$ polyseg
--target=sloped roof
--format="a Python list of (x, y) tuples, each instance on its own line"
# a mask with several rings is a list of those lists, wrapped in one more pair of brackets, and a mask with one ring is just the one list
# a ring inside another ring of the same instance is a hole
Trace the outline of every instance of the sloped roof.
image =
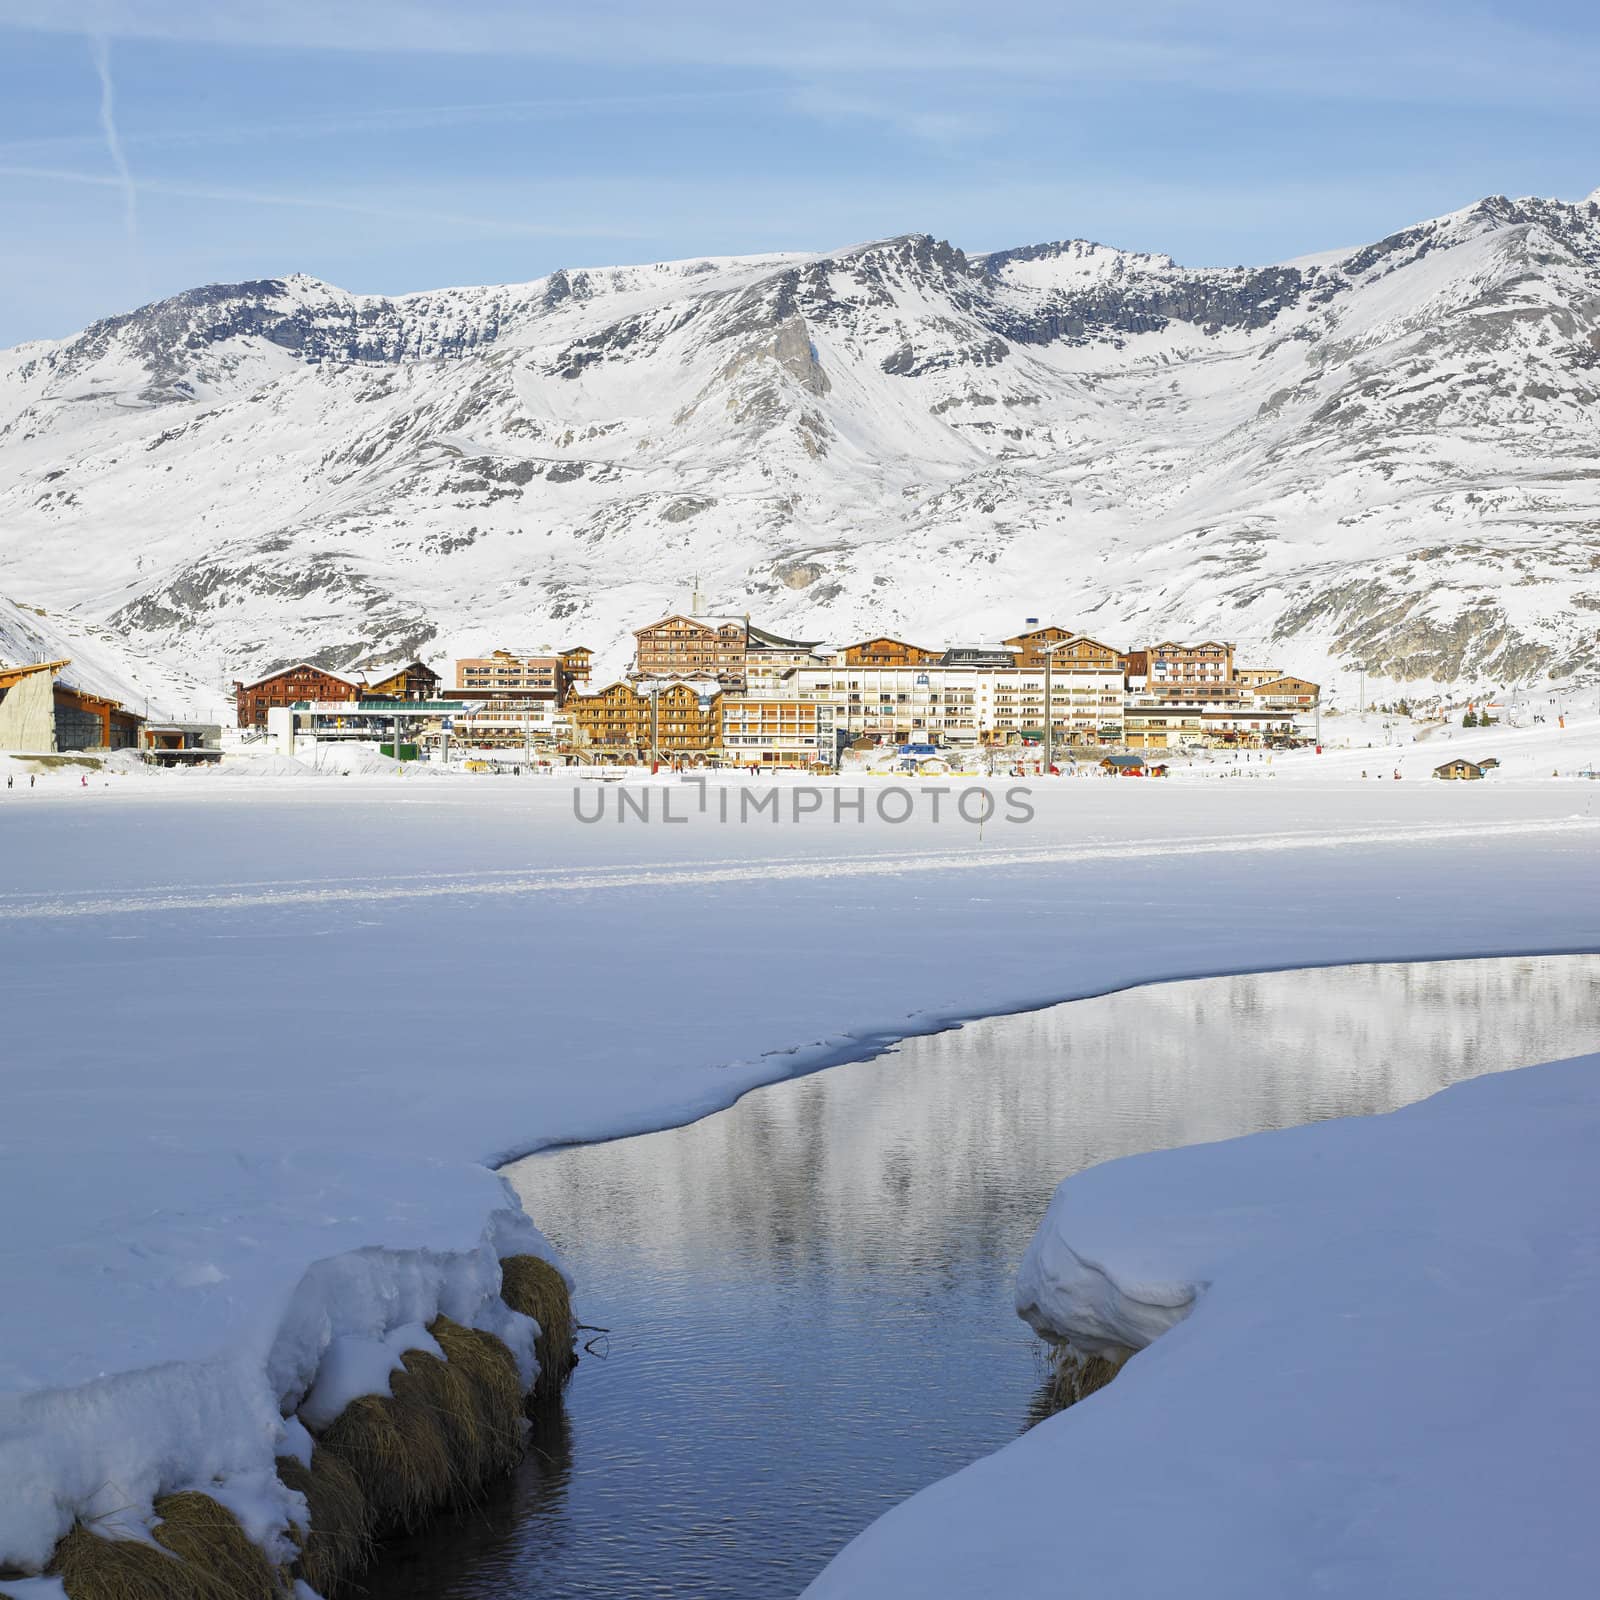
[(884, 635), (876, 635), (857, 640), (837, 647), (840, 652), (852, 649), (859, 649), (869, 645), (881, 643), (892, 644), (931, 655), (939, 653), (928, 647), (917, 645), (894, 636)]
[(716, 615), (693, 615), (673, 613), (634, 631), (635, 637), (659, 628), (665, 624), (676, 621), (687, 622), (714, 632), (726, 626), (734, 626), (749, 629), (748, 619), (742, 616)]
[(750, 642), (760, 648), (814, 650), (822, 641), (818, 640), (804, 641), (788, 639), (752, 624), (747, 624), (748, 634)]
[(365, 663), (350, 670), (384, 680), (419, 670), (435, 678), (441, 677), (439, 673), (419, 659), (399, 666), (383, 666), (371, 663)]
[(1311, 680), (1305, 679), (1293, 674), (1281, 674), (1273, 678), (1249, 685), (1251, 693), (1260, 694), (1282, 684), (1290, 683), (1301, 684), (1309, 689), (1317, 690), (1321, 687)]
[(1061, 648), (1074, 644), (1081, 643), (1089, 644), (1100, 650), (1122, 657), (1129, 654), (1105, 642), (1082, 632), (1071, 634), (1060, 642)]
[(305, 661), (301, 661), (275, 670), (256, 679), (239, 686), (244, 689), (248, 690), (294, 672), (302, 670), (316, 672), (343, 684), (352, 689), (357, 689), (361, 686), (355, 681), (341, 674)]
[(49, 672), (52, 676), (71, 664), (70, 657), (56, 660), (36, 663), (21, 663), (11, 666), (0, 661), (0, 688), (8, 688), (28, 677), (40, 672)]
[(1072, 631), (1054, 623), (1037, 627), (1007, 638), (1004, 642), (1010, 644), (1032, 639), (1048, 634), (1058, 634), (1065, 638), (1074, 636)]

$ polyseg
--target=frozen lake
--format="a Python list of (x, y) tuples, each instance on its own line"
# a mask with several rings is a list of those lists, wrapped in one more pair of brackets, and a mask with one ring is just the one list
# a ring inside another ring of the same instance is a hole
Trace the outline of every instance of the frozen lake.
[(564, 1420), (549, 1427), (515, 1480), (485, 1506), (398, 1548), (367, 1578), (369, 1591), (397, 1600), (451, 1600), (795, 1596), (846, 1541), (897, 1500), (1004, 1444), (1028, 1425), (1041, 1387), (1040, 1353), (1012, 1310), (1013, 1271), (1058, 1181), (1070, 1173), (1118, 1156), (1324, 1119), (1393, 1109), (1469, 1076), (1600, 1049), (1600, 956), (1568, 956), (1338, 967), (1156, 985), (986, 1021), (908, 1042), (874, 1059), (757, 1089), (731, 1108), (683, 1129), (546, 1152), (507, 1169), (529, 1210), (566, 1251), (579, 1278), (582, 1319), (611, 1329), (573, 1375)]

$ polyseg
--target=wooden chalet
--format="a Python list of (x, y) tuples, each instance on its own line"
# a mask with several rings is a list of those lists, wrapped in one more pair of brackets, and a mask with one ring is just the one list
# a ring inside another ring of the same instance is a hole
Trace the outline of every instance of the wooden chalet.
[(265, 728), (269, 709), (304, 702), (358, 701), (361, 697), (361, 688), (356, 682), (302, 661), (249, 683), (235, 682), (237, 726), (241, 728)]
[(1315, 706), (1320, 694), (1320, 685), (1293, 675), (1280, 675), (1262, 682), (1247, 684), (1249, 696), (1255, 701), (1268, 708), (1277, 710), (1310, 709)]
[(366, 669), (366, 683), (362, 698), (408, 701), (430, 701), (439, 697), (441, 677), (419, 660), (397, 669)]
[(1438, 779), (1471, 781), (1484, 779), (1486, 770), (1482, 764), (1462, 758), (1455, 758), (1433, 769), (1433, 776)]

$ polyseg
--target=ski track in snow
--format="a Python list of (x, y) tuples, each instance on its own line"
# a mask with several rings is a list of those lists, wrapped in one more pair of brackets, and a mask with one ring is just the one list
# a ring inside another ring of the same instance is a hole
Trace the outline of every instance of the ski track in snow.
[(785, 860), (736, 858), (718, 863), (597, 868), (498, 869), (456, 874), (416, 874), (327, 881), (290, 880), (276, 887), (253, 882), (219, 886), (211, 892), (178, 891), (42, 899), (27, 895), (0, 896), (0, 921), (22, 921), (175, 911), (226, 911), (244, 908), (418, 900), (449, 897), (514, 896), (816, 878), (891, 876), (911, 872), (942, 872), (1164, 857), (1380, 846), (1597, 831), (1600, 821), (1573, 819), (1403, 828), (1289, 832), (1244, 838), (1222, 836), (997, 850), (975, 845), (964, 851), (924, 851), (887, 855), (810, 857)]

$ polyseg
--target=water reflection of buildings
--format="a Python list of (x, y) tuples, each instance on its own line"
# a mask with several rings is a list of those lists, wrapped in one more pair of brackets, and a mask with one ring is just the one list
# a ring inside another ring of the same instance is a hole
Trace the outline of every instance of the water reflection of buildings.
[(374, 1593), (486, 1600), (508, 1594), (650, 1600), (661, 1595), (796, 1594), (876, 1512), (1002, 1445), (1049, 1407), (1035, 1341), (1011, 1311), (1013, 1270), (1055, 1184), (1070, 1171), (1129, 1152), (1396, 1105), (1493, 1066), (1525, 1064), (1600, 1047), (1600, 957), (1306, 971), (1152, 987), (914, 1040), (878, 1059), (773, 1086), (690, 1128), (532, 1158), (510, 1170), (533, 1216), (572, 1251), (584, 1318), (614, 1328), (609, 1361), (581, 1364), (568, 1395), (578, 1447), (575, 1471), (487, 1548), (456, 1546), (435, 1587), (376, 1585)]
[(584, 1249), (627, 1247), (647, 1272), (704, 1268), (710, 1261), (764, 1263), (784, 1277), (801, 1278), (815, 1268), (938, 1278), (954, 1271), (1008, 1274), (1057, 1182), (1069, 1173), (1121, 1155), (1345, 1115), (1383, 1112), (1485, 1071), (1553, 1059), (1600, 1047), (1600, 957), (1558, 957), (1335, 968), (1156, 985), (911, 1040), (882, 1057), (766, 1088), (693, 1127), (533, 1158), (509, 1170), (531, 1213), (558, 1237), (571, 1228)]

